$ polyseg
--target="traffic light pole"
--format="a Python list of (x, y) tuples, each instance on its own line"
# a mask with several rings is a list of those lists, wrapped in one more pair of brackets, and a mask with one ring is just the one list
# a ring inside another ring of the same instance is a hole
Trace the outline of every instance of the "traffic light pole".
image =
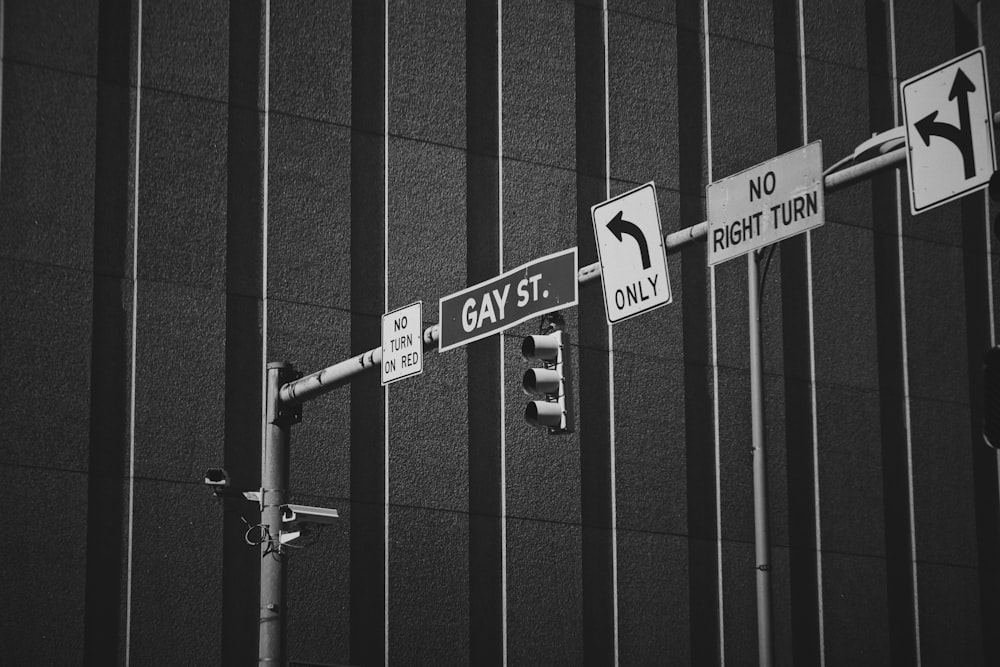
[(267, 365), (267, 405), (260, 502), (261, 508), (261, 544), (259, 631), (259, 667), (271, 667), (285, 664), (285, 632), (287, 616), (284, 599), (285, 585), (284, 555), (281, 543), (282, 521), (282, 508), (288, 500), (290, 426), (301, 419), (300, 404), (281, 404), (280, 387), (294, 377), (294, 370), (289, 364), (274, 362)]
[[(281, 664), (284, 658), (284, 575), (280, 539), (282, 522), (281, 509), (287, 495), (289, 426), (301, 419), (301, 404), (348, 383), (357, 375), (374, 370), (381, 364), (381, 347), (377, 347), (296, 380), (293, 369), (284, 363), (269, 364), (267, 379), (267, 423), (262, 502), (262, 550), (260, 620), (260, 665)], [(760, 288), (757, 252), (748, 255), (748, 275), (754, 500), (759, 656), (760, 664), (769, 667), (773, 662), (772, 648), (769, 538), (763, 392), (762, 348), (760, 328)], [(877, 155), (824, 175), (824, 192), (829, 193), (868, 179), (877, 173), (899, 167), (906, 159), (906, 147), (887, 140), (878, 146), (877, 137), (865, 142), (869, 148), (875, 143)], [(664, 248), (668, 255), (708, 238), (709, 225), (703, 222), (664, 236)], [(601, 275), (599, 262), (578, 269), (577, 280), (580, 285), (596, 281)], [(437, 349), (440, 335), (440, 323), (424, 329), (423, 348), (428, 351)], [(842, 162), (859, 161), (865, 154), (856, 153)], [(999, 112), (993, 116), (993, 125), (1000, 125)], [(899, 127), (885, 134), (898, 133)]]

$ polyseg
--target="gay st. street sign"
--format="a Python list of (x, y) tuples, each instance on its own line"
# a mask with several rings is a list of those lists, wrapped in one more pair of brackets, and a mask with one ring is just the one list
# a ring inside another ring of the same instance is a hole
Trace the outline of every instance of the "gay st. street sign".
[(439, 320), (440, 326), (439, 351), (444, 352), (503, 331), (536, 316), (573, 306), (578, 303), (577, 262), (576, 247), (529, 262), (496, 277), (439, 299)]

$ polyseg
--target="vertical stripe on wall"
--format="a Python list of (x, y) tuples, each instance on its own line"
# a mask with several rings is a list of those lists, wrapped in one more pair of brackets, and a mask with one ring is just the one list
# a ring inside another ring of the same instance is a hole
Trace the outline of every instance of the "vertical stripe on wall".
[[(805, 234), (805, 254), (806, 268), (809, 346), (809, 385), (812, 437), (812, 477), (813, 497), (812, 501), (815, 525), (813, 529), (814, 543), (816, 606), (817, 637), (819, 664), (822, 667), (826, 664), (825, 633), (823, 604), (822, 538), (820, 504), (818, 418), (817, 413), (816, 356), (816, 342), (812, 250), (812, 231)], [(808, 130), (808, 109), (805, 25), (803, 0), (797, 0), (797, 10), (798, 50), (801, 94), (800, 99), (803, 143), (811, 141)]]
[(261, 205), (262, 242), (261, 259), (262, 266), (260, 291), (261, 297), (261, 340), (259, 378), (259, 387), (261, 407), (260, 420), (260, 470), (264, 470), (265, 454), (264, 444), (268, 427), (266, 415), (267, 386), (268, 382), (266, 369), (269, 362), (268, 347), (269, 300), (268, 283), (269, 204), (270, 192), (269, 187), (270, 161), (270, 90), (271, 14), (270, 0), (263, 0), (264, 37), (263, 88), (260, 104), (263, 114), (262, 125), (262, 189), (263, 195)]
[[(0, 0), (0, 128), (2, 128), (3, 110), (3, 85), (4, 63), (4, 55), (5, 9), (5, 0)], [(2, 160), (2, 131), (0, 131), (0, 160)]]
[[(720, 590), (718, 536), (718, 495), (714, 398), (712, 367), (713, 361), (710, 292), (704, 246), (696, 243), (681, 254), (683, 327), (687, 512), (691, 664), (721, 664)], [(704, 190), (707, 166), (703, 143), (706, 131), (707, 67), (698, 26), (702, 24), (702, 3), (698, 0), (686, 0), (677, 4), (677, 127), (685, 129), (678, 132), (678, 172), (680, 195), (680, 228), (686, 228), (704, 221)]]
[[(1000, 641), (996, 629), (1000, 623), (1000, 574), (996, 565), (1000, 562), (1000, 513), (998, 509), (998, 483), (995, 451), (984, 444), (982, 436), (983, 412), (983, 357), (992, 345), (989, 261), (989, 243), (988, 208), (984, 197), (969, 196), (961, 199), (961, 216), (969, 382), (971, 448), (979, 574), (978, 581), (984, 664), (1000, 664)], [(957, 3), (954, 7), (956, 56), (977, 48), (980, 42), (976, 18), (967, 16)]]
[[(808, 239), (807, 235), (799, 235), (780, 243), (780, 277), (784, 376), (786, 479), (788, 499), (789, 561), (792, 655), (795, 665), (817, 665), (821, 663), (817, 542), (817, 518), (815, 466), (815, 441), (813, 403), (812, 345), (810, 307), (810, 273)], [(776, 153), (782, 154), (804, 144), (804, 99), (799, 33), (800, 19), (797, 0), (774, 0), (773, 8), (775, 75)]]
[[(914, 580), (912, 574), (912, 513), (910, 505), (910, 476), (908, 426), (906, 415), (906, 390), (904, 376), (904, 302), (902, 296), (902, 260), (897, 222), (899, 215), (895, 172), (874, 176), (872, 190), (872, 207), (879, 390), (886, 556), (886, 573), (891, 657), (898, 664), (915, 664), (918, 659), (915, 650), (916, 629)], [(866, 5), (869, 105), (870, 126), (873, 132), (896, 124), (893, 103), (894, 81), (889, 59), (891, 53), (885, 4), (879, 0), (869, 0)]]
[[(385, 186), (385, 105), (386, 9), (383, 3), (356, 0), (352, 5), (351, 178), (351, 355), (359, 354), (371, 348), (372, 342), (380, 339), (380, 319), (385, 287), (384, 266), (370, 259), (384, 256)], [(386, 484), (384, 394), (377, 374), (368, 373), (355, 379), (350, 386), (350, 494), (350, 657), (353, 664), (377, 665), (386, 661), (385, 500)]]
[(94, 263), (89, 447), (87, 505), (86, 595), (84, 626), (84, 661), (90, 664), (117, 664), (123, 643), (121, 618), (125, 545), (124, 496), (129, 427), (129, 320), (127, 311), (130, 264), (128, 259), (131, 153), (130, 149), (131, 93), (130, 80), (131, 0), (103, 0), (100, 4), (98, 33), (97, 126), (93, 253)]
[[(249, 443), (259, 443), (259, 418), (264, 408), (260, 390), (261, 368), (247, 361), (259, 358), (263, 343), (259, 308), (263, 279), (263, 169), (262, 130), (264, 116), (258, 108), (261, 90), (260, 69), (262, 26), (262, 7), (260, 2), (231, 1), (230, 5), (226, 270), (226, 311), (224, 464), (234, 488), (249, 489), (260, 487), (260, 451)], [(243, 538), (246, 528), (242, 516), (251, 510), (242, 498), (226, 498), (223, 522), (223, 580), (222, 655), (224, 664), (249, 664), (256, 654), (255, 643), (246, 640), (257, 632), (259, 587), (252, 584), (259, 580), (259, 554), (245, 546)]]
[[(477, 341), (468, 346), (468, 373), (469, 597), (470, 664), (479, 665), (502, 665), (504, 656), (504, 611), (502, 518), (503, 514), (503, 411), (502, 336)], [(466, 5), (466, 195), (467, 284), (476, 284), (501, 273), (500, 180), (500, 84), (499, 69), (500, 37), (498, 7), (494, 2), (467, 0)]]
[[(916, 664), (920, 665), (920, 632), (919, 598), (917, 586), (916, 547), (915, 531), (911, 416), (907, 332), (905, 284), (903, 269), (904, 259), (902, 175), (897, 171), (895, 182), (896, 206), (897, 263), (899, 273), (899, 319), (902, 360), (903, 421), (905, 432), (905, 460), (909, 539), (910, 608), (912, 612), (911, 649), (902, 649), (903, 656), (914, 655)], [(902, 121), (898, 92), (899, 81), (897, 63), (897, 44), (894, 0), (888, 0), (890, 70), (892, 79), (893, 125)], [(893, 621), (890, 617), (890, 633)]]
[(142, 96), (142, 37), (143, 23), (142, 0), (137, 0), (137, 14), (134, 30), (136, 37), (136, 64), (134, 84), (135, 88), (134, 109), (132, 195), (131, 300), (130, 363), (128, 432), (129, 444), (128, 495), (128, 524), (125, 605), (125, 666), (130, 665), (131, 647), (131, 625), (134, 522), (136, 403), (136, 384), (138, 307), (139, 204), (139, 183), (141, 108)]
[[(712, 463), (714, 470), (715, 509), (716, 579), (717, 605), (717, 628), (718, 663), (724, 667), (726, 658), (725, 637), (724, 573), (723, 566), (721, 456), (718, 333), (718, 321), (716, 307), (716, 272), (714, 266), (708, 268), (708, 286), (710, 327), (709, 331), (711, 342), (709, 363), (712, 375), (712, 419), (714, 458)], [(703, 0), (701, 11), (701, 26), (704, 80), (704, 125), (706, 173), (702, 185), (712, 183), (714, 171), (713, 166), (711, 56), (710, 22), (708, 0)], [(707, 211), (700, 217), (707, 218)]]
[[(619, 665), (618, 562), (617, 507), (616, 498), (616, 447), (615, 410), (613, 325), (607, 324), (606, 328), (608, 351), (608, 400), (609, 422), (608, 428), (609, 438), (609, 461), (611, 554), (612, 624), (612, 648), (615, 666)], [(601, 9), (604, 55), (604, 98), (605, 117), (604, 121), (605, 137), (605, 198), (611, 198), (610, 97), (610, 49), (608, 0), (603, 0)]]
[[(503, 0), (496, 0), (497, 22), (497, 108), (498, 194), (498, 220), (499, 230), (498, 249), (500, 261), (500, 271), (504, 269), (503, 255), (504, 247), (504, 199), (503, 195), (504, 181), (503, 159), (504, 155), (503, 132), (504, 125), (503, 110), (504, 95), (503, 86)], [(500, 467), (500, 543), (501, 595), (501, 621), (502, 665), (506, 667), (508, 660), (508, 648), (507, 552), (507, 487), (506, 460), (507, 436), (505, 426), (501, 436)], [(500, 366), (501, 380), (506, 381), (506, 370), (503, 353), (505, 345), (503, 335), (500, 337)], [(506, 425), (506, 402), (505, 397), (500, 407), (500, 423)]]
[[(992, 257), (993, 251), (993, 238), (991, 221), (993, 217), (990, 208), (990, 198), (987, 190), (981, 193), (985, 208), (986, 216), (983, 222), (985, 227), (984, 231), (986, 255), (985, 260), (986, 287), (988, 299), (987, 303), (989, 328), (989, 343), (991, 347), (996, 344), (996, 324), (993, 306), (994, 298)], [(983, 31), (982, 0), (977, 0), (976, 5), (977, 45), (985, 45)], [(0, 28), (2, 28), (2, 7), (0, 7)], [(1000, 465), (1000, 457), (996, 457), (996, 464)], [(2, 84), (2, 71), (0, 71), (0, 84)]]
[[(614, 660), (614, 619), (611, 449), (608, 332), (601, 291), (592, 289), (579, 291), (579, 368), (580, 406), (578, 425), (580, 437), (581, 511), (583, 538), (582, 568), (583, 610), (583, 650), (586, 664), (612, 664)], [(581, 264), (595, 261), (597, 255), (589, 206), (605, 199), (607, 194), (607, 148), (605, 139), (606, 123), (604, 27), (601, 4), (596, 2), (580, 2), (575, 5), (576, 105), (577, 236)]]
[[(383, 310), (387, 310), (389, 301), (389, 97), (390, 93), (389, 88), (389, 0), (384, 0), (383, 11), (383, 86), (382, 90), (383, 112), (382, 124), (383, 190)], [(383, 622), (383, 655), (385, 664), (389, 665), (390, 645), (390, 590), (389, 586), (390, 572), (390, 536), (389, 515), (390, 491), (389, 487), (390, 445), (389, 409), (390, 391), (388, 387), (383, 387), (383, 433), (384, 447), (383, 470), (383, 514), (384, 520), (383, 543), (383, 589), (384, 599)]]

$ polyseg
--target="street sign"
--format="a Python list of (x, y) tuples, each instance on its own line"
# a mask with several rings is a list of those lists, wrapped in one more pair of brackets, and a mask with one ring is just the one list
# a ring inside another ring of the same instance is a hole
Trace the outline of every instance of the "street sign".
[(987, 81), (984, 47), (979, 48), (905, 81), (900, 85), (907, 144), (907, 164), (910, 186), (911, 212), (915, 214), (925, 211), (986, 187), (996, 167), (992, 118)]
[(709, 185), (707, 189), (708, 207), (708, 265), (713, 266), (822, 225), (824, 221), (824, 194), (821, 141), (816, 141)]
[(381, 384), (385, 385), (401, 379), (422, 373), (423, 352), (422, 331), (422, 301), (414, 303), (384, 314), (381, 320), (381, 348), (382, 352), (381, 373)]
[(511, 270), (501, 275), (440, 299), (439, 304), (439, 318), (440, 326), (439, 351), (444, 352), (503, 331), (536, 316), (573, 306), (578, 303), (577, 262), (577, 248), (574, 247), (533, 261)]
[(612, 324), (670, 303), (672, 299), (665, 250), (663, 243), (654, 182), (649, 183), (594, 206), (591, 209), (601, 270), (607, 321)]

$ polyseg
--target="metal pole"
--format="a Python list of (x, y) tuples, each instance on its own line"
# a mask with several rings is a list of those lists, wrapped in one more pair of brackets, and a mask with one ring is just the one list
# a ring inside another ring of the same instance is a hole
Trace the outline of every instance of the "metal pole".
[(290, 426), (299, 420), (301, 414), (296, 407), (283, 406), (280, 401), (280, 387), (293, 377), (294, 369), (284, 362), (274, 362), (267, 365), (267, 401), (266, 426), (261, 481), (261, 522), (262, 528), (260, 582), (259, 651), (259, 666), (284, 665), (286, 613), (284, 601), (285, 586), (284, 555), (281, 550), (280, 539), (282, 525), (281, 508), (287, 501)]
[(762, 352), (760, 313), (758, 252), (754, 251), (747, 254), (748, 278), (750, 358), (753, 464), (755, 544), (759, 663), (760, 667), (771, 667), (773, 660), (771, 621), (771, 606), (767, 474), (764, 423)]

